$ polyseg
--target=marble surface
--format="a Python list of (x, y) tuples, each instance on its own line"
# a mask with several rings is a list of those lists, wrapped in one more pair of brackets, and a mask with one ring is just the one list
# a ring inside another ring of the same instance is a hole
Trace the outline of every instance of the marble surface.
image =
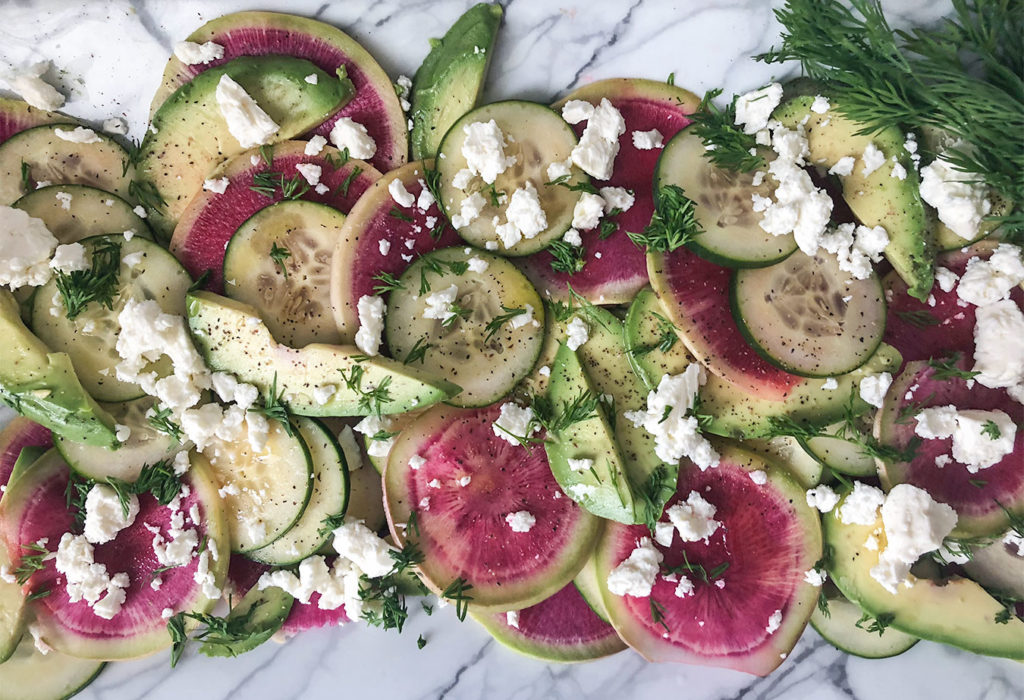
[[(405, 634), (386, 633), (357, 624), (304, 634), (284, 645), (268, 644), (235, 660), (212, 660), (188, 655), (172, 672), (166, 655), (111, 665), (81, 698), (309, 698), (378, 696), (385, 698), (639, 698), (684, 696), (688, 698), (943, 698), (1000, 700), (1024, 695), (1024, 666), (923, 642), (895, 660), (871, 661), (846, 656), (827, 645), (810, 628), (779, 670), (765, 680), (717, 669), (649, 664), (630, 651), (586, 665), (558, 666), (531, 660), (504, 649), (471, 621), (459, 623), (450, 607), (427, 618), (414, 601), (412, 618)], [(45, 58), (54, 61), (53, 77), (70, 98), (64, 111), (88, 120), (125, 116), (135, 137), (142, 135), (148, 106), (173, 43), (212, 17), (242, 9), (275, 9), (315, 16), (342, 28), (367, 46), (391, 75), (412, 74), (427, 51), (427, 37), (441, 34), (469, 3), (463, 0), (349, 0), (329, 3), (316, 0), (283, 0), (74, 2), (59, 0), (9, 0), (0, 3), (0, 60), (17, 64)], [(523, 97), (547, 101), (579, 85), (605, 77), (634, 76), (662, 79), (674, 71), (677, 83), (699, 93), (714, 86), (736, 93), (794, 72), (753, 62), (748, 57), (773, 45), (778, 31), (769, 3), (758, 0), (555, 0), (504, 0), (506, 18), (490, 74), (487, 99)], [(893, 23), (934, 21), (948, 9), (948, 2), (931, 0), (885, 0)], [(415, 646), (419, 633), (429, 641), (422, 651)]]

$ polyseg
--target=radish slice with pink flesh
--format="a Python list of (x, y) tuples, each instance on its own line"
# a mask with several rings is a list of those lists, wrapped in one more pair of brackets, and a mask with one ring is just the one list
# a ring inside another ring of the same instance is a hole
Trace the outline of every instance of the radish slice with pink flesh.
[(0, 433), (0, 485), (4, 486), (8, 484), (12, 471), (24, 447), (36, 447), (49, 448), (53, 446), (53, 438), (50, 430), (26, 418), (19, 416), (13, 419)]
[[(95, 546), (95, 561), (105, 565), (110, 576), (124, 571), (131, 581), (123, 608), (109, 621), (97, 616), (85, 601), (71, 603), (62, 576), (51, 559), (26, 584), (31, 591), (51, 590), (47, 596), (31, 601), (42, 639), (56, 650), (78, 657), (105, 660), (132, 658), (147, 655), (169, 647), (171, 642), (161, 611), (207, 611), (215, 602), (206, 598), (194, 578), (199, 562), (198, 556), (185, 566), (162, 571), (152, 547), (153, 535), (145, 525), (158, 526), (165, 535), (171, 520), (171, 509), (159, 505), (150, 494), (139, 496), (140, 509), (134, 523), (109, 542)], [(24, 547), (47, 537), (46, 549), (55, 552), (63, 534), (74, 530), (74, 517), (66, 506), (65, 493), (70, 471), (56, 451), (51, 451), (14, 483), (0, 505), (0, 526), (12, 561), (19, 561)], [(204, 458), (193, 455), (191, 468), (182, 480), (191, 492), (180, 500), (180, 508), (186, 515), (195, 504), (199, 509), (201, 524), (195, 526), (200, 539), (207, 537), (206, 552), (218, 551), (220, 556), (208, 562), (216, 585), (221, 586), (227, 569), (229, 546), (226, 523), (217, 491)], [(163, 583), (156, 590), (149, 584), (158, 576)]]
[[(582, 509), (562, 493), (551, 472), (544, 451), (514, 445), (495, 435), (493, 424), (500, 414), (497, 405), (485, 409), (463, 410), (447, 407), (433, 408), (403, 430), (389, 456), (384, 478), (386, 507), (392, 536), (402, 546), (408, 536), (417, 542), (425, 558), (418, 569), (427, 587), (440, 594), (461, 579), (476, 610), (497, 612), (526, 607), (538, 603), (568, 584), (584, 565), (603, 522)], [(534, 522), (524, 531), (514, 531), (506, 518), (521, 511), (529, 512)], [(410, 459), (418, 455), (426, 461), (417, 469), (410, 468)], [(417, 527), (409, 535), (407, 524), (415, 511)]]
[(0, 145), (18, 132), (43, 124), (66, 122), (73, 126), (76, 120), (61, 114), (38, 109), (21, 100), (0, 97)]
[[(331, 189), (321, 196), (312, 187), (302, 195), (302, 199), (328, 205), (344, 213), (349, 211), (362, 194), (381, 174), (371, 166), (361, 161), (351, 160), (336, 169), (327, 159), (331, 158), (340, 163), (340, 152), (328, 146), (317, 156), (308, 156), (304, 154), (305, 142), (291, 141), (275, 145), (268, 153), (272, 153), (272, 163), (269, 167), (263, 160), (259, 149), (248, 151), (225, 162), (211, 178), (227, 178), (230, 182), (222, 194), (203, 190), (196, 194), (179, 220), (170, 244), (170, 250), (196, 279), (209, 269), (207, 289), (219, 292), (223, 290), (222, 265), (227, 243), (238, 228), (255, 213), (282, 199), (281, 188), (276, 188), (273, 198), (252, 189), (255, 176), (263, 172), (280, 172), (287, 178), (298, 176), (296, 164), (309, 163), (322, 167), (321, 183)], [(348, 179), (357, 168), (360, 172)]]
[[(753, 454), (725, 443), (717, 443), (722, 458), (719, 466), (702, 472), (692, 466), (682, 469), (677, 494), (667, 506), (687, 499), (693, 490), (717, 508), (714, 519), (722, 524), (707, 541), (683, 542), (676, 533), (670, 547), (655, 545), (664, 556), (661, 571), (688, 563), (710, 574), (727, 564), (714, 580), (702, 581), (696, 573), (683, 571), (694, 585), (693, 593), (681, 598), (674, 593), (678, 583), (665, 580), (661, 574), (655, 579), (651, 597), (616, 596), (608, 590), (607, 577), (636, 547), (639, 539), (652, 536), (646, 526), (609, 523), (597, 549), (598, 579), (611, 622), (625, 641), (650, 661), (667, 661), (724, 667), (765, 676), (781, 664), (797, 641), (814, 609), (819, 590), (804, 581), (804, 575), (822, 555), (822, 538), (818, 514), (806, 505), (803, 489), (781, 468), (771, 465)], [(768, 482), (761, 486), (752, 480), (751, 471), (765, 470)], [(651, 615), (654, 608), (661, 612), (661, 621)]]
[[(552, 299), (563, 300), (568, 297), (566, 284), (593, 303), (606, 304), (627, 303), (648, 281), (644, 250), (629, 239), (625, 232), (641, 232), (649, 223), (654, 210), (652, 187), (653, 175), (662, 149), (639, 150), (633, 145), (632, 132), (658, 129), (666, 143), (690, 122), (687, 116), (696, 110), (700, 98), (686, 90), (660, 82), (634, 79), (610, 79), (589, 84), (573, 92), (553, 106), (558, 111), (568, 100), (584, 100), (597, 105), (605, 97), (620, 111), (625, 121), (626, 131), (619, 138), (619, 151), (612, 176), (607, 182), (594, 182), (597, 187), (623, 187), (633, 192), (635, 201), (631, 209), (612, 218), (619, 225), (617, 230), (602, 241), (599, 228), (581, 232), (586, 255), (584, 269), (574, 274), (553, 271), (550, 264), (553, 258), (549, 252), (541, 251), (520, 261), (522, 268), (542, 293), (549, 293)], [(583, 133), (586, 121), (573, 126), (578, 135)]]
[(405, 116), (390, 78), (364, 47), (339, 29), (313, 19), (272, 12), (239, 12), (220, 17), (202, 26), (190, 35), (188, 40), (199, 43), (211, 41), (223, 47), (223, 58), (203, 64), (186, 65), (172, 55), (151, 107), (151, 114), (179, 87), (201, 73), (240, 56), (285, 55), (308, 60), (331, 75), (341, 66), (355, 88), (355, 96), (337, 113), (312, 131), (326, 138), (337, 119), (348, 117), (365, 126), (376, 145), (376, 152), (370, 160), (372, 165), (382, 171), (388, 171), (406, 162), (408, 149), (408, 129)]
[[(909, 483), (927, 491), (934, 500), (947, 504), (957, 511), (958, 522), (951, 536), (962, 538), (999, 535), (1009, 527), (1010, 518), (1006, 511), (1024, 517), (1024, 428), (1024, 409), (1002, 389), (990, 389), (970, 380), (955, 378), (937, 379), (933, 368), (925, 362), (910, 362), (891, 386), (876, 422), (877, 435), (882, 443), (903, 450), (915, 439), (916, 416), (922, 409), (934, 406), (955, 405), (958, 409), (999, 410), (1010, 416), (1018, 426), (1012, 452), (993, 465), (971, 474), (963, 464), (951, 459), (951, 438), (923, 440), (916, 448), (913, 459), (905, 464), (887, 460), (880, 469), (883, 486), (887, 489), (898, 483)], [(968, 371), (972, 362), (962, 357), (955, 365), (959, 369)], [(935, 460), (944, 455), (950, 458), (940, 469)]]

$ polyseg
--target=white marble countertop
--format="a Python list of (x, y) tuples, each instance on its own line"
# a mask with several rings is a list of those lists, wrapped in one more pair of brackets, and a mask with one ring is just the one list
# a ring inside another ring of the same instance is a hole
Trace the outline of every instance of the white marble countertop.
[[(283, 645), (269, 643), (234, 660), (215, 660), (189, 655), (172, 672), (166, 654), (140, 661), (112, 664), (84, 694), (82, 698), (311, 698), (379, 696), (385, 698), (649, 698), (653, 697), (722, 698), (954, 698), (958, 700), (1016, 698), (1024, 695), (1024, 666), (923, 642), (894, 660), (870, 661), (844, 655), (830, 647), (809, 628), (790, 657), (772, 676), (762, 679), (719, 669), (648, 664), (631, 651), (585, 665), (561, 666), (531, 660), (504, 649), (471, 620), (459, 624), (451, 607), (426, 617), (415, 602), (405, 634), (387, 633), (358, 624), (306, 633)], [(64, 111), (88, 120), (125, 116), (135, 137), (142, 135), (148, 106), (173, 43), (216, 15), (244, 9), (272, 9), (309, 15), (337, 25), (363, 43), (391, 75), (412, 74), (427, 51), (427, 37), (440, 35), (469, 4), (468, 0), (349, 0), (329, 3), (318, 0), (126, 0), (111, 2), (56, 0), (9, 0), (0, 3), (0, 60), (17, 64), (43, 59), (53, 60), (60, 88), (71, 97)], [(781, 74), (779, 67), (754, 63), (748, 57), (773, 45), (779, 29), (765, 0), (502, 0), (507, 13), (490, 73), (487, 99), (522, 97), (548, 101), (574, 87), (600, 78), (628, 76), (662, 79), (675, 71), (676, 83), (698, 93), (721, 86), (727, 94), (747, 90)], [(946, 0), (884, 0), (894, 24), (932, 22), (950, 7)], [(415, 638), (422, 633), (429, 642), (418, 651)], [(0, 424), (11, 413), (0, 410)]]

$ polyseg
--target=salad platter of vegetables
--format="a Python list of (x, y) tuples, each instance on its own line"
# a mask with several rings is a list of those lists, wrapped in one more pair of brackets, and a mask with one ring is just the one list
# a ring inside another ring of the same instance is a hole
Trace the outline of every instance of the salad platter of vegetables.
[[(1024, 10), (1015, 2), (957, 0), (945, 17), (900, 30), (876, 0), (788, 0), (773, 9), (777, 29), (750, 58), (778, 77), (728, 93), (680, 64), (659, 78), (576, 76), (569, 91), (500, 90), (516, 3), (445, 7), (444, 29), (409, 75), (387, 72), (357, 31), (303, 14), (209, 6), (185, 33), (171, 35), (144, 126), (135, 131), (121, 115), (86, 121), (66, 109), (60, 54), (3, 67), (0, 117), (0, 401), (6, 406), (0, 438), (0, 699), (65, 698), (91, 687), (134, 698), (186, 687), (225, 696), (309, 697), (343, 690), (366, 695), (394, 664), (408, 665), (403, 694), (649, 696), (686, 677), (707, 698), (823, 664), (870, 658), (867, 674), (955, 658), (1024, 693), (1024, 513), (1024, 63), (1020, 49)], [(575, 680), (531, 689), (458, 685), (486, 653), (492, 665)], [(452, 666), (451, 639), (472, 640), (468, 664)], [(818, 680), (854, 691), (830, 670)], [(443, 669), (436, 688), (421, 664)], [(198, 667), (204, 685), (185, 684)]]

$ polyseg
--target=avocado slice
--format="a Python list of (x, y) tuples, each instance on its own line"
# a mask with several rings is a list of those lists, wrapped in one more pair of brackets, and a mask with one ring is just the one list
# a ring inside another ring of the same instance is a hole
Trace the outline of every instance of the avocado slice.
[[(205, 71), (178, 89), (156, 112), (138, 152), (135, 190), (150, 211), (149, 221), (157, 235), (166, 240), (195, 193), (201, 190), (204, 181), (218, 162), (246, 151), (230, 132), (218, 105), (215, 93), (221, 77), (227, 75), (241, 85), (279, 127), (273, 138), (274, 142), (288, 140), (315, 127), (342, 108), (354, 95), (351, 80), (328, 74), (309, 61), (287, 56), (269, 55), (236, 58), (221, 66)], [(304, 80), (309, 75), (318, 76), (314, 84)]]
[(474, 107), (481, 92), (503, 12), (498, 4), (481, 3), (472, 7), (455, 22), (442, 39), (431, 40), (432, 48), (415, 74), (412, 87), (410, 116), (413, 124), (410, 135), (412, 160), (421, 160), (435, 157), (443, 136), (456, 121)]
[(240, 634), (223, 637), (216, 635), (209, 635), (199, 649), (200, 653), (210, 657), (233, 657), (256, 648), (271, 638), (281, 627), (287, 618), (295, 601), (293, 597), (275, 585), (261, 590), (255, 584), (245, 595), (228, 613), (225, 618), (230, 629), (237, 630)]
[[(901, 586), (896, 594), (891, 594), (869, 575), (871, 568), (877, 564), (885, 539), (881, 517), (871, 526), (843, 524), (837, 516), (842, 503), (823, 517), (823, 533), (826, 547), (831, 547), (832, 554), (828, 567), (831, 578), (842, 594), (876, 618), (884, 616), (895, 629), (920, 638), (948, 644), (981, 654), (1024, 660), (1024, 621), (1011, 615), (1003, 623), (1005, 607), (972, 580), (954, 576), (946, 579), (936, 580), (911, 577), (912, 587)], [(864, 545), (870, 535), (875, 535), (880, 541), (878, 550), (869, 550)]]
[[(266, 396), (274, 387), (294, 414), (312, 416), (355, 416), (375, 413), (390, 414), (419, 409), (450, 398), (460, 391), (459, 387), (428, 372), (382, 356), (365, 357), (353, 346), (311, 344), (297, 350), (277, 343), (253, 306), (208, 292), (197, 291), (188, 295), (186, 301), (188, 321), (194, 342), (211, 370), (232, 372), (241, 381), (256, 385)], [(322, 404), (314, 399), (315, 388), (328, 386), (335, 387), (335, 393)], [(377, 386), (379, 400), (372, 400), (368, 393)]]
[[(636, 523), (636, 510), (621, 454), (615, 439), (614, 432), (600, 404), (596, 411), (585, 419), (578, 421), (551, 435), (545, 443), (545, 448), (553, 475), (565, 492), (574, 500), (594, 515), (628, 524)], [(555, 413), (559, 414), (585, 392), (598, 396), (584, 370), (577, 352), (561, 343), (552, 366), (548, 395)], [(569, 466), (569, 459), (591, 459), (593, 464), (590, 470), (576, 471)]]
[[(934, 234), (919, 193), (919, 178), (904, 147), (904, 134), (898, 127), (892, 126), (870, 133), (859, 133), (865, 126), (842, 115), (840, 106), (834, 98), (829, 109), (824, 115), (811, 111), (814, 96), (806, 95), (788, 100), (775, 110), (772, 117), (791, 130), (803, 123), (807, 135), (811, 163), (831, 169), (842, 157), (853, 156), (858, 162), (866, 147), (873, 142), (886, 158), (886, 163), (865, 177), (860, 162), (849, 176), (840, 176), (844, 199), (860, 222), (868, 227), (881, 226), (888, 232), (890, 242), (884, 254), (907, 285), (912, 296), (924, 300), (932, 289), (935, 250)], [(906, 178), (902, 180), (890, 176), (893, 156), (906, 170)]]
[(21, 318), (18, 303), (10, 292), (0, 289), (0, 336), (5, 339), (0, 351), (0, 399), (19, 413), (37, 422), (69, 440), (98, 446), (115, 447), (119, 444), (114, 433), (114, 420), (85, 390), (80, 383), (67, 353), (55, 353), (27, 329)]

